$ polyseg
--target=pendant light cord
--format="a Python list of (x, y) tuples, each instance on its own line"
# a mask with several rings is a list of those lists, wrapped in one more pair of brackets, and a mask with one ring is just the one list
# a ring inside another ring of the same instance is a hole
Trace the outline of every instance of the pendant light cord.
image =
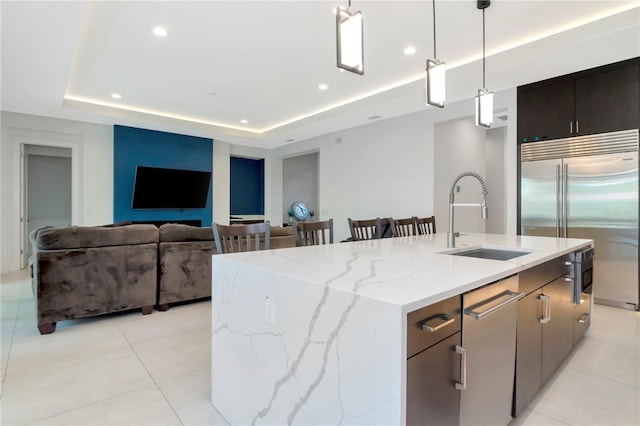
[(434, 59), (437, 59), (436, 48), (436, 17), (435, 0), (432, 1), (433, 11), (433, 32), (434, 52)]
[(486, 89), (485, 74), (485, 56), (486, 58), (485, 51), (485, 8), (482, 9), (483, 17), (483, 89)]

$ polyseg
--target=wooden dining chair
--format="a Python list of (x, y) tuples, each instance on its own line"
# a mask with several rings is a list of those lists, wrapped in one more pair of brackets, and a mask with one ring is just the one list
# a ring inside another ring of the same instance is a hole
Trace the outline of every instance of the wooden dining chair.
[(365, 220), (353, 220), (349, 217), (348, 219), (351, 236), (353, 240), (365, 240), (376, 239), (380, 238), (381, 226), (381, 220), (380, 218)]
[(397, 237), (412, 236), (417, 235), (416, 217), (410, 217), (412, 218), (398, 219), (389, 218), (392, 234), (393, 237)]
[(425, 235), (432, 234), (436, 233), (436, 229), (435, 216), (420, 218), (415, 217), (416, 227), (417, 227), (418, 235)]
[(310, 222), (297, 222), (295, 226), (296, 228), (294, 233), (296, 240), (296, 246), (305, 246), (327, 244), (333, 244), (333, 218), (326, 221)]
[[(260, 249), (268, 250), (270, 241), (270, 224), (268, 220), (263, 223), (240, 225), (221, 225), (213, 222), (213, 229), (216, 248), (218, 254), (262, 250)], [(261, 246), (262, 237), (265, 240)]]

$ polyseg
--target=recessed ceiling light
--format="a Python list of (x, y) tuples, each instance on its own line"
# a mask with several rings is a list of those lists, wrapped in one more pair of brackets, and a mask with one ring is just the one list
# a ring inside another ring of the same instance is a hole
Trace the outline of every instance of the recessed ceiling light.
[(112, 93), (111, 96), (112, 98), (116, 99), (120, 99), (123, 97), (118, 93)]
[(413, 46), (407, 46), (404, 50), (404, 54), (408, 56), (412, 55), (416, 53), (416, 48)]
[(166, 37), (168, 34), (167, 30), (164, 27), (158, 26), (153, 29), (153, 32), (156, 36), (161, 37)]
[(323, 83), (321, 84), (319, 84), (318, 89), (323, 91), (328, 89), (328, 85), (327, 85)]
[(247, 124), (248, 122), (248, 120), (244, 119), (243, 119), (239, 121), (243, 124)]

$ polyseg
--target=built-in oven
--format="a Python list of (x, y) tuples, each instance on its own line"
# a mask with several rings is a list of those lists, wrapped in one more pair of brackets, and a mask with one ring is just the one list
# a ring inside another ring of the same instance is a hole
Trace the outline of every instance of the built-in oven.
[(591, 246), (578, 251), (574, 255), (574, 275), (575, 279), (574, 284), (574, 303), (579, 305), (581, 298), (581, 294), (586, 294), (591, 295), (593, 292), (593, 264), (594, 250)]

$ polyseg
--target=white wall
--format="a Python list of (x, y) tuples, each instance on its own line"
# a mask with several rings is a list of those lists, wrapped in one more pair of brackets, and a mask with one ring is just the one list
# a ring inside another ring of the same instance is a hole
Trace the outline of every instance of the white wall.
[[(396, 118), (374, 122), (368, 125), (329, 134), (274, 149), (270, 154), (272, 170), (279, 169), (276, 180), (268, 183), (273, 190), (282, 192), (282, 162), (284, 158), (314, 151), (319, 151), (319, 220), (334, 219), (335, 241), (341, 241), (349, 236), (347, 217), (356, 218), (424, 216), (435, 214), (439, 232), (446, 232), (448, 224), (448, 210), (444, 213), (436, 213), (434, 201), (441, 202), (442, 196), (436, 196), (436, 191), (446, 190), (443, 203), (448, 203), (448, 189), (451, 184), (450, 171), (469, 161), (474, 163), (477, 159), (473, 150), (462, 148), (456, 157), (446, 161), (436, 170), (434, 163), (434, 143), (441, 143), (433, 134), (437, 123), (468, 117), (474, 113), (473, 99), (446, 105), (444, 109), (428, 108), (420, 112)], [(503, 147), (503, 158), (495, 160), (495, 166), (503, 173), (504, 203), (503, 227), (505, 233), (516, 233), (516, 189), (517, 153), (515, 121), (516, 113), (516, 88), (495, 93), (495, 110), (511, 118), (505, 128), (499, 131), (507, 142)], [(279, 217), (278, 213), (271, 209), (271, 217)], [(482, 158), (484, 164), (485, 152), (483, 147)]]
[(113, 130), (111, 126), (44, 117), (1, 111), (0, 168), (1, 184), (0, 201), (0, 269), (2, 273), (20, 268), (20, 144), (54, 146), (72, 149), (72, 225), (97, 225), (113, 222)]

